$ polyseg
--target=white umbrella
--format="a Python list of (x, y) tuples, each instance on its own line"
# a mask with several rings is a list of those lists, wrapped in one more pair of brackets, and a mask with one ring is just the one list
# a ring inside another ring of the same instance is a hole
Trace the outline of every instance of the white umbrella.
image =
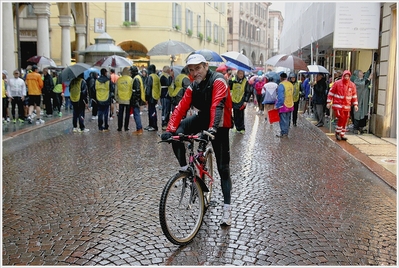
[(287, 54), (278, 54), (266, 60), (265, 64), (270, 65), (277, 67), (283, 67), (288, 68), (292, 70), (307, 70), (307, 65), (303, 60), (296, 56)]
[(185, 43), (178, 41), (170, 40), (168, 41), (162, 42), (156, 45), (149, 51), (148, 51), (147, 55), (151, 56), (162, 55), (174, 55), (184, 53), (188, 53), (194, 51), (195, 49)]
[(112, 68), (123, 67), (132, 66), (133, 64), (133, 63), (130, 59), (120, 56), (116, 55), (112, 55), (112, 56), (105, 57), (97, 61), (93, 66), (106, 67), (114, 67)]
[(329, 71), (324, 67), (320, 65), (309, 65), (307, 66), (308, 70), (309, 71), (305, 71), (305, 73), (312, 74), (319, 74), (317, 73), (329, 74)]
[(250, 59), (241, 53), (235, 51), (232, 51), (221, 54), (221, 56), (227, 61), (229, 61), (234, 64), (243, 68), (252, 70), (253, 69), (253, 65)]
[(27, 60), (27, 62), (31, 62), (36, 64), (42, 67), (46, 66), (51, 67), (57, 67), (57, 66), (53, 59), (43, 56), (33, 56)]

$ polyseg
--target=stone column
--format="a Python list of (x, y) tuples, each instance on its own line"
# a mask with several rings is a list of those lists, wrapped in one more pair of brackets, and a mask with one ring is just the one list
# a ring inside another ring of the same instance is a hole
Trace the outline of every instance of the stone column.
[(49, 3), (33, 3), (34, 11), (37, 16), (37, 55), (42, 56), (50, 57), (50, 43), (49, 24), (50, 8), (51, 4)]
[(2, 5), (2, 46), (3, 47), (2, 54), (2, 69), (8, 71), (9, 77), (13, 77), (12, 72), (17, 68), (16, 59), (15, 39), (14, 32), (15, 34), (14, 27), (13, 10), (13, 6), (11, 2), (3, 2)]
[[(77, 51), (81, 51), (85, 50), (86, 46), (86, 25), (78, 24), (75, 26), (75, 30), (77, 35), (76, 49)], [(77, 52), (76, 58), (77, 62), (84, 62), (85, 58), (84, 55), (79, 55)]]
[(71, 15), (60, 15), (59, 18), (60, 22), (59, 25), (60, 25), (62, 29), (61, 42), (61, 65), (65, 67), (71, 65), (71, 43), (70, 32), (70, 28), (72, 25), (72, 19)]

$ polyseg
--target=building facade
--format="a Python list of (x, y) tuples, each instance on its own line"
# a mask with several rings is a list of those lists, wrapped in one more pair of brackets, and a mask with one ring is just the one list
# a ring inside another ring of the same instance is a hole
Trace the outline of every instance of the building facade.
[[(40, 55), (50, 57), (60, 66), (64, 67), (71, 64), (71, 61), (91, 63), (86, 61), (84, 55), (79, 53), (95, 43), (95, 38), (106, 32), (115, 41), (115, 45), (120, 46), (137, 65), (146, 67), (150, 63), (155, 64), (158, 68), (171, 63), (170, 55), (148, 57), (147, 52), (158, 43), (169, 40), (176, 40), (186, 43), (197, 50), (205, 48), (215, 51), (220, 54), (227, 51), (227, 4), (223, 2), (112, 2), (63, 2), (2, 3), (2, 25), (3, 35), (9, 36), (6, 41), (3, 37), (3, 68), (11, 72), (16, 67), (25, 68), (27, 64), (25, 60), (34, 55)], [(176, 55), (173, 60), (175, 65), (184, 65), (187, 54)], [(13, 24), (7, 23), (13, 20)]]
[(269, 58), (278, 54), (279, 54), (280, 48), (280, 37), (281, 35), (284, 22), (284, 18), (282, 16), (281, 12), (279, 11), (270, 10), (269, 15), (269, 26), (267, 42), (268, 54), (267, 52), (268, 57), (266, 58)]
[(268, 2), (230, 2), (228, 5), (228, 26), (227, 47), (228, 51), (237, 51), (247, 56), (252, 62), (255, 68), (256, 67), (264, 70), (265, 64), (264, 63), (268, 58), (268, 51), (267, 42), (269, 27), (269, 6), (272, 4)]

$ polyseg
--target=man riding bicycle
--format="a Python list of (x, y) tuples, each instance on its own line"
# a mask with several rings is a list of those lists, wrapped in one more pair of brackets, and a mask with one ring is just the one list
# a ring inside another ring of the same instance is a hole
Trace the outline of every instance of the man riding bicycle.
[[(232, 183), (230, 175), (230, 166), (229, 129), (232, 128), (232, 101), (228, 86), (222, 74), (210, 70), (207, 62), (203, 56), (199, 54), (193, 54), (186, 60), (186, 65), (189, 71), (190, 77), (194, 80), (187, 89), (182, 99), (176, 107), (170, 119), (165, 132), (161, 136), (162, 140), (167, 140), (172, 136), (180, 133), (187, 134), (197, 133), (205, 129), (216, 137), (211, 141), (215, 154), (219, 174), (221, 178), (221, 186), (224, 199), (223, 216), (221, 223), (223, 225), (231, 225), (231, 195)], [(183, 171), (187, 168), (187, 163), (184, 144), (180, 143), (172, 143), (174, 153)], [(198, 113), (184, 118), (191, 107), (198, 109)]]

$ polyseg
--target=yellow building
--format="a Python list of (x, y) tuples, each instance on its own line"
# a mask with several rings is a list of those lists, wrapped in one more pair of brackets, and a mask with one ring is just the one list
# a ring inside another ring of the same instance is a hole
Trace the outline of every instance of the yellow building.
[[(78, 53), (96, 42), (95, 38), (105, 33), (112, 37), (115, 45), (119, 46), (128, 53), (127, 57), (133, 59), (135, 65), (147, 67), (149, 63), (154, 64), (159, 68), (171, 64), (171, 55), (157, 56), (147, 56), (147, 52), (157, 44), (164, 41), (173, 40), (184, 42), (196, 50), (206, 48), (222, 54), (227, 51), (227, 20), (226, 3), (212, 2), (117, 2), (110, 1), (104, 2), (63, 3), (59, 2), (47, 3), (19, 3), (17, 8), (16, 3), (12, 3), (12, 10), (14, 14), (14, 19), (18, 19), (19, 23), (14, 23), (14, 33), (21, 32), (15, 39), (15, 47), (20, 46), (21, 67), (25, 68), (27, 64), (25, 60), (34, 55), (41, 55), (50, 57), (60, 66), (69, 65), (71, 61), (91, 63), (86, 61), (84, 56)], [(174, 65), (183, 65), (188, 54), (178, 54), (175, 59)], [(8, 5), (2, 12), (9, 12), (10, 7)], [(20, 9), (17, 17), (15, 13), (16, 8)], [(16, 63), (19, 55), (15, 55)], [(48, 29), (46, 25), (47, 19)]]

